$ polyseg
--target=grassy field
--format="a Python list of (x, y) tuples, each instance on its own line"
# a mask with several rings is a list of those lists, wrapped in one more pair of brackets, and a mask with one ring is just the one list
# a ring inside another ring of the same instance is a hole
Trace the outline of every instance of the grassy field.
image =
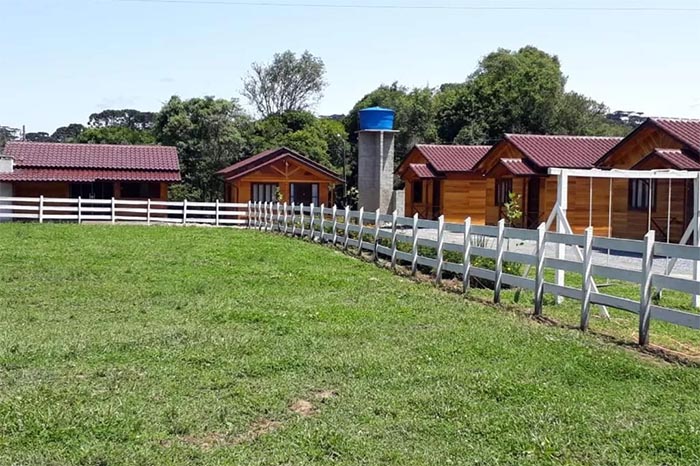
[(518, 313), (482, 304), (401, 277), (328, 248), (259, 232), (204, 228), (4, 224), (0, 232), (0, 464), (42, 465), (47, 464), (419, 464), (540, 465), (545, 464), (668, 465), (700, 463), (700, 368), (672, 364), (576, 331), (537, 323)]

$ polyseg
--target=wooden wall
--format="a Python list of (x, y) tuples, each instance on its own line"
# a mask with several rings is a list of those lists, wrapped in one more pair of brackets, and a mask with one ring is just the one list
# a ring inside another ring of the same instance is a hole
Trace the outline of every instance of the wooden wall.
[(13, 183), (13, 193), (14, 197), (38, 197), (42, 195), (46, 197), (65, 198), (69, 197), (69, 183), (59, 182), (22, 182), (20, 183)]
[(252, 200), (251, 184), (256, 183), (277, 183), (284, 199), (280, 202), (289, 202), (291, 194), (290, 184), (295, 183), (317, 183), (319, 187), (319, 202), (326, 205), (331, 205), (334, 201), (331, 191), (335, 184), (335, 180), (317, 171), (290, 158), (286, 158), (273, 164), (268, 165), (226, 184), (228, 192), (228, 198), (233, 202), (246, 203)]
[(599, 168), (606, 168), (629, 169), (643, 158), (652, 152), (655, 148), (678, 149), (684, 148), (682, 144), (652, 124), (648, 123), (637, 129), (633, 134), (623, 141), (610, 152), (610, 156), (602, 163), (599, 166)]
[(441, 213), (444, 215), (447, 222), (458, 223), (463, 223), (466, 217), (471, 217), (472, 224), (485, 224), (486, 194), (486, 189), (487, 181), (482, 177), (470, 176), (456, 176), (452, 177), (448, 176), (445, 180), (442, 180), (442, 190)]

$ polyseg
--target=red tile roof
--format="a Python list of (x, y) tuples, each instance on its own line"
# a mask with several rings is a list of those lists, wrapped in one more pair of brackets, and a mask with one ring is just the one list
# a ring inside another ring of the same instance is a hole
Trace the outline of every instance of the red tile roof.
[(467, 172), (472, 171), (475, 165), (489, 150), (490, 146), (445, 145), (433, 145), (422, 144), (416, 145), (416, 149), (426, 158), (435, 171), (442, 172)]
[(180, 172), (170, 171), (144, 170), (110, 170), (76, 169), (36, 168), (19, 168), (10, 173), (0, 173), (0, 181), (5, 182), (84, 182), (107, 181), (128, 181), (151, 182), (176, 182), (180, 181)]
[(665, 131), (696, 152), (700, 152), (700, 119), (663, 118), (654, 117), (649, 119), (653, 123)]
[(534, 175), (538, 174), (522, 159), (510, 158), (505, 158), (500, 160), (500, 164), (507, 170), (512, 174), (518, 176), (525, 176)]
[(264, 166), (286, 157), (290, 157), (314, 169), (339, 182), (344, 181), (337, 174), (320, 164), (304, 156), (297, 152), (285, 147), (280, 147), (265, 151), (235, 163), (228, 167), (220, 170), (215, 174), (223, 176), (227, 180), (231, 180), (243, 176)]
[(556, 135), (538, 135), (506, 134), (504, 140), (511, 143), (536, 165), (541, 168), (592, 168), (601, 157), (622, 140), (622, 138), (612, 137), (603, 137)]
[(633, 170), (651, 158), (659, 157), (668, 163), (673, 168), (681, 170), (700, 170), (700, 162), (693, 157), (681, 150), (675, 149), (659, 149), (657, 148), (632, 167)]
[(417, 177), (422, 178), (436, 178), (436, 175), (430, 168), (427, 164), (414, 164), (409, 164), (409, 169), (413, 171)]
[(8, 142), (5, 147), (4, 154), (13, 157), (16, 167), (88, 168), (97, 169), (179, 171), (179, 164), (177, 151), (175, 147), (149, 145), (76, 144), (21, 142)]

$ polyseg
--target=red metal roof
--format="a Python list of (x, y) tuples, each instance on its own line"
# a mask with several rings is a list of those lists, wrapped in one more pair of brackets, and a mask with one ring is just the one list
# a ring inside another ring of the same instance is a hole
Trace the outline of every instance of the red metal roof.
[(409, 169), (413, 171), (417, 177), (422, 178), (436, 178), (435, 174), (430, 168), (427, 164), (414, 164), (409, 164)]
[(222, 176), (227, 180), (231, 180), (240, 177), (265, 165), (269, 164), (286, 157), (291, 157), (339, 182), (344, 181), (337, 174), (320, 164), (304, 156), (297, 152), (285, 147), (280, 147), (265, 151), (235, 163), (228, 167), (220, 170), (215, 173)]
[(507, 170), (512, 174), (518, 176), (525, 176), (534, 175), (538, 174), (522, 159), (510, 158), (505, 158), (500, 160), (500, 164)]
[(556, 135), (538, 135), (506, 134), (504, 139), (510, 142), (538, 167), (545, 168), (592, 168), (597, 161), (613, 147), (623, 139), (616, 137), (603, 137)]
[(110, 170), (76, 169), (36, 168), (19, 168), (10, 173), (0, 173), (0, 181), (5, 182), (84, 182), (107, 181), (127, 181), (150, 182), (176, 182), (180, 181), (180, 172), (172, 171), (144, 170)]
[(662, 118), (654, 117), (649, 119), (659, 127), (695, 151), (700, 151), (700, 120), (696, 119), (668, 118)]
[(179, 171), (179, 163), (176, 147), (149, 145), (74, 144), (23, 142), (8, 142), (5, 147), (4, 154), (13, 157), (15, 167), (20, 168), (29, 167), (91, 169), (139, 170), (164, 171)]
[(424, 156), (436, 171), (441, 172), (469, 172), (473, 170), (475, 165), (489, 150), (490, 146), (445, 145), (434, 145), (423, 144), (416, 145), (416, 149)]
[(632, 167), (633, 170), (649, 159), (657, 157), (662, 159), (668, 163), (673, 168), (681, 170), (700, 170), (700, 162), (681, 150), (675, 149), (659, 149), (657, 148)]

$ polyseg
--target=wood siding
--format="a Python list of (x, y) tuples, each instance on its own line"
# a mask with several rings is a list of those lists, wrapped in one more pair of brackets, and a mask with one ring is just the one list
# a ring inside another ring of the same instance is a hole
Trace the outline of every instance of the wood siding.
[(252, 200), (252, 183), (277, 183), (283, 198), (281, 202), (291, 202), (291, 183), (315, 183), (319, 185), (319, 204), (331, 205), (334, 201), (332, 189), (337, 181), (310, 167), (290, 158), (286, 158), (273, 164), (263, 166), (259, 169), (234, 180), (226, 183), (227, 198), (236, 203), (246, 203)]
[(641, 127), (627, 139), (624, 140), (610, 152), (609, 157), (603, 162), (599, 164), (599, 168), (606, 168), (629, 169), (643, 158), (652, 152), (655, 148), (678, 149), (684, 148), (682, 144), (655, 126), (647, 123), (645, 126)]

